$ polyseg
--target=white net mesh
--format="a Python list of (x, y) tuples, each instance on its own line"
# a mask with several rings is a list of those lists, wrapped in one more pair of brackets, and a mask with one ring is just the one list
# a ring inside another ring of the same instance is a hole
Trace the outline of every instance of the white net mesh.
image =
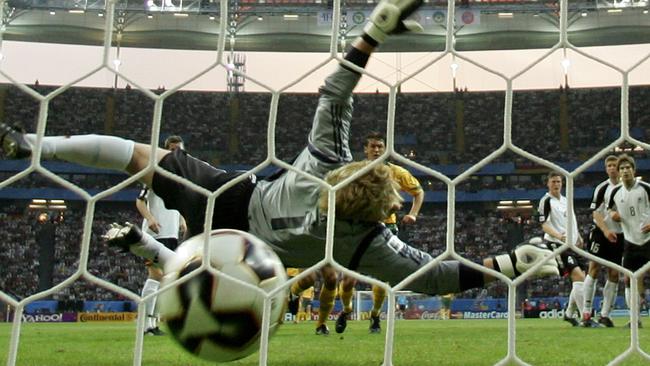
[[(515, 313), (516, 287), (530, 278), (534, 269), (513, 280), (499, 273), (487, 269), (459, 255), (455, 247), (456, 187), (501, 155), (509, 151), (544, 167), (562, 172), (566, 178), (567, 186), (568, 210), (574, 210), (574, 179), (589, 167), (597, 163), (612, 149), (624, 142), (650, 149), (649, 145), (632, 137), (630, 133), (629, 112), (629, 76), (641, 65), (646, 62), (650, 55), (644, 57), (625, 70), (593, 56), (576, 47), (569, 41), (567, 29), (569, 18), (567, 0), (561, 0), (559, 8), (559, 38), (556, 44), (538, 59), (510, 77), (478, 63), (455, 49), (456, 26), (446, 26), (444, 52), (396, 82), (363, 71), (365, 76), (375, 79), (379, 85), (388, 88), (387, 155), (374, 164), (378, 164), (389, 158), (406, 167), (411, 167), (447, 185), (447, 208), (446, 249), (431, 262), (399, 283), (389, 286), (384, 283), (348, 270), (333, 259), (333, 236), (334, 220), (328, 220), (327, 244), (322, 261), (311, 267), (310, 272), (327, 262), (333, 264), (337, 270), (369, 283), (383, 287), (388, 291), (387, 322), (384, 358), (384, 365), (392, 365), (395, 322), (396, 296), (406, 289), (412, 280), (447, 259), (455, 259), (468, 266), (496, 277), (508, 285), (508, 333), (507, 354), (498, 364), (527, 364), (516, 355)], [(410, 160), (396, 151), (394, 137), (397, 94), (401, 85), (415, 78), (424, 70), (450, 55), (488, 73), (493, 77), (502, 79), (506, 86), (503, 116), (503, 145), (453, 179), (429, 167)], [(622, 81), (620, 104), (620, 136), (573, 170), (567, 170), (556, 164), (532, 154), (515, 144), (512, 137), (513, 83), (552, 54), (561, 50), (569, 50), (606, 67), (619, 74)], [(228, 46), (228, 22), (220, 21), (217, 50), (214, 63), (190, 78), (158, 95), (140, 86), (138, 82), (118, 71), (118, 63), (113, 62), (112, 38), (114, 34), (117, 14), (115, 1), (107, 1), (105, 14), (104, 45), (101, 63), (87, 73), (46, 95), (42, 95), (22, 84), (0, 69), (0, 74), (23, 92), (39, 102), (36, 148), (28, 168), (1, 183), (0, 188), (6, 187), (17, 181), (37, 172), (82, 197), (87, 203), (78, 271), (49, 290), (31, 295), (19, 301), (0, 290), (0, 300), (15, 308), (7, 365), (16, 365), (21, 329), (21, 316), (27, 304), (47, 297), (82, 279), (132, 300), (138, 304), (138, 324), (133, 365), (141, 365), (144, 321), (144, 299), (125, 289), (88, 272), (91, 230), (96, 204), (101, 200), (133, 183), (151, 170), (187, 185), (208, 197), (205, 228), (210, 227), (216, 197), (230, 187), (271, 165), (305, 174), (277, 157), (276, 137), (276, 121), (280, 97), (289, 89), (333, 60), (344, 62), (338, 52), (340, 48), (341, 1), (335, 0), (333, 6), (329, 57), (302, 76), (278, 89), (272, 88), (252, 75), (243, 75), (250, 81), (269, 91), (272, 95), (268, 122), (266, 159), (244, 175), (230, 182), (215, 192), (209, 192), (160, 169), (153, 158), (142, 172), (107, 190), (94, 195), (70, 183), (43, 167), (41, 163), (41, 139), (45, 135), (50, 104), (52, 100), (78, 82), (100, 72), (108, 71), (138, 89), (154, 102), (151, 129), (151, 146), (158, 146), (164, 102), (182, 88), (215, 69), (228, 69), (224, 53)], [(638, 328), (632, 326), (629, 349), (612, 360), (610, 364), (619, 364), (634, 352), (650, 361), (650, 356), (640, 348)], [(615, 268), (635, 279), (650, 268), (650, 263), (633, 273), (615, 264), (608, 263), (572, 245), (564, 245), (556, 254), (570, 248), (589, 259)], [(270, 303), (266, 302), (267, 308), (259, 360), (260, 365), (267, 365), (269, 314)], [(334, 218), (334, 200), (336, 191), (363, 172), (332, 188), (317, 178), (309, 177), (329, 190), (329, 218)], [(448, 2), (446, 24), (453, 24), (456, 17), (456, 3), (452, 0)], [(631, 323), (638, 321), (638, 303), (632, 302)], [(228, 2), (220, 2), (222, 19), (226, 19), (230, 8)], [(638, 295), (637, 281), (632, 281), (632, 296)], [(305, 272), (287, 284), (289, 286), (310, 273)], [(570, 232), (566, 242), (573, 243), (575, 239)], [(573, 225), (573, 217), (568, 215), (568, 225)]]

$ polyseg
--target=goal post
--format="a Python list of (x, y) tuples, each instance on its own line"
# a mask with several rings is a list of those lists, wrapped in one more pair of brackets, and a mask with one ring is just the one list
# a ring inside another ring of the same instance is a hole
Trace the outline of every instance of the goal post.
[[(396, 291), (395, 312), (396, 319), (449, 319), (448, 310), (445, 306), (440, 296), (434, 296), (407, 291)], [(355, 299), (352, 320), (366, 320), (370, 318), (370, 313), (373, 307), (373, 292), (366, 290), (360, 290), (355, 292)], [(389, 300), (385, 299), (382, 305), (380, 316), (381, 319), (386, 319), (388, 312)]]

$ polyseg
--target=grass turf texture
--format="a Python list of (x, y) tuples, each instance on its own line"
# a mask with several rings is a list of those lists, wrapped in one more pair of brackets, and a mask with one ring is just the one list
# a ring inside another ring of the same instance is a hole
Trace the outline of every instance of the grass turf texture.
[[(451, 320), (447, 321), (397, 321), (393, 360), (395, 365), (492, 365), (505, 356), (507, 348), (507, 324), (505, 320)], [(133, 361), (133, 346), (135, 338), (135, 323), (54, 323), (23, 324), (17, 365), (53, 366), (96, 365), (131, 365)], [(561, 320), (517, 319), (517, 353), (524, 361), (534, 365), (604, 365), (626, 349), (630, 342), (630, 331), (622, 326), (625, 319), (614, 319), (618, 327), (593, 329), (573, 328)], [(350, 321), (344, 335), (335, 334), (332, 321), (330, 336), (314, 336), (315, 323), (284, 324), (270, 340), (268, 365), (288, 366), (317, 365), (321, 366), (360, 365), (376, 366), (382, 364), (385, 335), (368, 334), (366, 321)], [(142, 365), (214, 365), (189, 355), (175, 344), (170, 335), (159, 337), (147, 336), (144, 340)], [(0, 323), (0, 362), (6, 363), (12, 324)], [(650, 354), (650, 329), (640, 329), (639, 338), (642, 349)], [(228, 364), (230, 365), (258, 365), (258, 354)], [(623, 365), (649, 365), (648, 361), (636, 355), (626, 360)], [(647, 327), (650, 322), (644, 318)]]

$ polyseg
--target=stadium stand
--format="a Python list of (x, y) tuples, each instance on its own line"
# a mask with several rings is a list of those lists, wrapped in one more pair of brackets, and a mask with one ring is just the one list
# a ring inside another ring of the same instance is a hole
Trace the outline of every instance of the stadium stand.
[[(455, 93), (403, 94), (398, 95), (395, 128), (396, 151), (420, 163), (437, 168), (452, 177), (462, 171), (466, 163), (474, 163), (502, 144), (503, 92), (469, 92), (460, 90)], [(513, 140), (522, 148), (556, 162), (575, 166), (618, 136), (619, 88), (569, 89), (515, 92), (513, 108)], [(231, 94), (181, 91), (165, 100), (161, 128), (161, 139), (180, 132), (192, 154), (213, 164), (228, 168), (248, 168), (263, 161), (266, 156), (266, 132), (271, 94), (255, 93)], [(527, 237), (542, 234), (532, 211), (512, 213), (497, 211), (495, 201), (508, 194), (536, 200), (545, 192), (543, 178), (546, 171), (511, 153), (507, 153), (457, 187), (456, 248), (461, 255), (473, 260), (504, 251)], [(46, 134), (51, 135), (108, 133), (144, 142), (149, 141), (153, 102), (135, 89), (69, 88), (50, 104)], [(40, 212), (28, 210), (29, 198), (44, 193), (55, 196), (63, 191), (56, 183), (37, 174), (32, 174), (3, 190), (1, 216), (9, 219), (0, 220), (0, 232), (9, 238), (9, 248), (0, 254), (0, 289), (11, 289), (13, 295), (20, 298), (36, 293), (38, 288), (38, 247), (34, 238)], [(94, 218), (89, 263), (90, 273), (136, 292), (146, 275), (142, 265), (133, 255), (112, 253), (101, 241), (99, 235), (113, 221), (139, 221), (133, 202), (139, 186), (133, 184), (99, 205)], [(427, 193), (426, 202), (416, 226), (402, 229), (401, 237), (435, 256), (445, 249), (446, 212), (446, 184), (415, 171)], [(283, 94), (279, 101), (276, 146), (280, 158), (289, 162), (303, 147), (317, 99), (314, 94)], [(78, 267), (84, 204), (73, 197), (61, 223), (56, 223), (55, 265), (52, 281), (56, 284), (71, 276)], [(357, 94), (351, 145), (356, 160), (363, 158), (363, 137), (368, 132), (385, 130), (387, 94)], [(6, 119), (33, 131), (39, 104), (14, 87), (0, 86), (0, 108)], [(99, 171), (63, 164), (47, 165), (61, 177), (93, 193), (106, 189), (125, 179), (125, 175)], [(590, 221), (588, 202), (592, 188), (604, 178), (599, 165), (575, 179), (576, 206), (582, 235), (587, 235)], [(633, 136), (645, 140), (650, 134), (650, 124), (643, 112), (648, 104), (649, 87), (635, 87), (630, 89), (630, 117)], [(112, 300), (120, 297), (106, 290), (80, 281), (56, 294), (52, 298), (67, 303), (79, 300)], [(528, 297), (567, 296), (571, 285), (552, 280), (531, 280), (523, 290)], [(0, 161), (0, 180), (7, 179), (23, 168), (14, 162)], [(650, 167), (647, 153), (630, 151), (638, 158), (642, 176)], [(504, 297), (508, 288), (498, 283), (489, 287), (488, 296)], [(39, 86), (35, 90), (44, 94), (54, 91), (55, 87)], [(470, 291), (460, 296), (471, 298), (478, 295), (478, 291)], [(566, 137), (559, 132), (564, 122), (568, 126)], [(567, 107), (569, 113), (563, 117), (559, 109)]]

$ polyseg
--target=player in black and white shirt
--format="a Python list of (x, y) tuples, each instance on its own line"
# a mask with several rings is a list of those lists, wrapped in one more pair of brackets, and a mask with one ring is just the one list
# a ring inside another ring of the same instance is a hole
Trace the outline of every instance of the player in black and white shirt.
[[(618, 169), (618, 156), (610, 155), (605, 160), (605, 167), (608, 179), (599, 184), (595, 189), (590, 207), (592, 211), (593, 225), (590, 231), (588, 246), (587, 250), (594, 255), (616, 264), (621, 264), (624, 245), (624, 238), (621, 225), (610, 217), (607, 206), (613, 190), (620, 185)], [(600, 315), (598, 322), (607, 327), (614, 327), (613, 323), (609, 317), (609, 313), (615, 301), (619, 278), (619, 272), (612, 268), (607, 268), (608, 277), (603, 289), (603, 298)], [(601, 266), (598, 262), (590, 261), (587, 275), (584, 282), (585, 299), (583, 313), (583, 319), (590, 319), (596, 286), (597, 276)], [(591, 323), (585, 321), (585, 326)]]
[[(554, 250), (563, 245), (567, 239), (567, 213), (567, 198), (561, 194), (563, 185), (562, 174), (552, 171), (547, 176), (547, 185), (548, 191), (541, 199), (538, 206), (539, 220), (542, 225), (545, 243), (549, 249)], [(570, 278), (572, 282), (572, 288), (565, 313), (564, 319), (574, 326), (580, 325), (576, 317), (583, 313), (584, 294), (583, 289), (583, 283), (585, 276), (577, 257), (571, 250), (566, 250), (560, 254), (558, 262), (561, 274)], [(575, 214), (572, 211), (573, 224), (570, 228), (575, 245), (581, 247), (583, 242), (578, 230)]]
[[(618, 169), (622, 184), (613, 190), (607, 207), (612, 211), (612, 218), (621, 223), (625, 239), (625, 245), (623, 255), (623, 267), (635, 272), (650, 260), (650, 184), (636, 178), (636, 165), (634, 159), (627, 155), (620, 155), (618, 162)], [(626, 300), (629, 307), (631, 302), (629, 288), (629, 278), (626, 277)], [(644, 293), (643, 275), (638, 280), (639, 295)]]
[[(358, 70), (366, 65), (371, 53), (389, 34), (419, 27), (417, 23), (404, 20), (422, 4), (420, 0), (384, 0), (377, 5), (364, 29), (364, 34), (353, 42), (345, 57), (346, 63), (338, 65), (319, 90), (319, 100), (306, 147), (292, 164), (294, 168), (335, 185), (356, 173), (358, 177), (336, 191), (333, 259), (349, 268), (392, 284), (398, 283), (433, 260), (431, 256), (406, 244), (387, 229), (381, 221), (400, 206), (402, 200), (396, 189), (389, 168), (377, 161), (350, 163), (349, 134), (352, 115), (352, 92), (361, 76)], [(178, 149), (173, 152), (159, 148), (154, 158), (161, 167), (211, 192), (227, 185), (214, 202), (212, 228), (229, 228), (247, 231), (269, 244), (287, 267), (310, 267), (324, 258), (327, 227), (328, 192), (318, 182), (290, 169), (269, 179), (257, 182), (254, 176), (244, 177), (239, 173), (229, 173), (215, 168)], [(114, 137), (92, 136), (48, 137), (41, 140), (43, 158), (57, 158), (87, 165), (114, 169), (136, 174), (148, 166), (152, 151), (150, 146)], [(429, 268), (406, 286), (411, 291), (430, 294), (456, 293), (470, 288), (481, 287), (496, 278), (453, 260), (447, 260)], [(178, 209), (186, 220), (190, 234), (200, 234), (203, 230), (207, 201), (206, 196), (158, 172), (147, 171), (140, 179), (163, 198), (167, 207)], [(484, 259), (482, 264), (512, 278), (534, 265), (539, 264), (537, 275), (558, 274), (557, 265), (547, 249), (542, 249), (531, 243), (526, 243), (510, 253)], [(177, 254), (145, 234), (141, 234), (137, 241), (128, 241), (137, 236), (138, 227), (117, 225), (106, 234), (111, 244), (126, 247), (143, 256), (156, 259), (162, 266)], [(36, 135), (21, 133), (4, 124), (0, 124), (0, 141), (7, 156), (15, 158), (29, 156)]]
[[(164, 201), (159, 197), (148, 187), (144, 186), (136, 200), (136, 207), (144, 219), (142, 225), (142, 231), (150, 235), (171, 250), (175, 250), (179, 243), (179, 235), (186, 231), (185, 223), (183, 218), (177, 210), (166, 209)], [(157, 324), (159, 317), (155, 310), (156, 296), (149, 298), (145, 303), (145, 310), (147, 317), (145, 324), (145, 334), (155, 335), (159, 336), (164, 334)], [(145, 263), (148, 273), (148, 277), (141, 291), (141, 296), (144, 297), (157, 291), (162, 277), (162, 272), (160, 268), (153, 266), (151, 261), (147, 260)], [(183, 141), (181, 136), (170, 136), (165, 140), (164, 147), (169, 150), (183, 149)]]

